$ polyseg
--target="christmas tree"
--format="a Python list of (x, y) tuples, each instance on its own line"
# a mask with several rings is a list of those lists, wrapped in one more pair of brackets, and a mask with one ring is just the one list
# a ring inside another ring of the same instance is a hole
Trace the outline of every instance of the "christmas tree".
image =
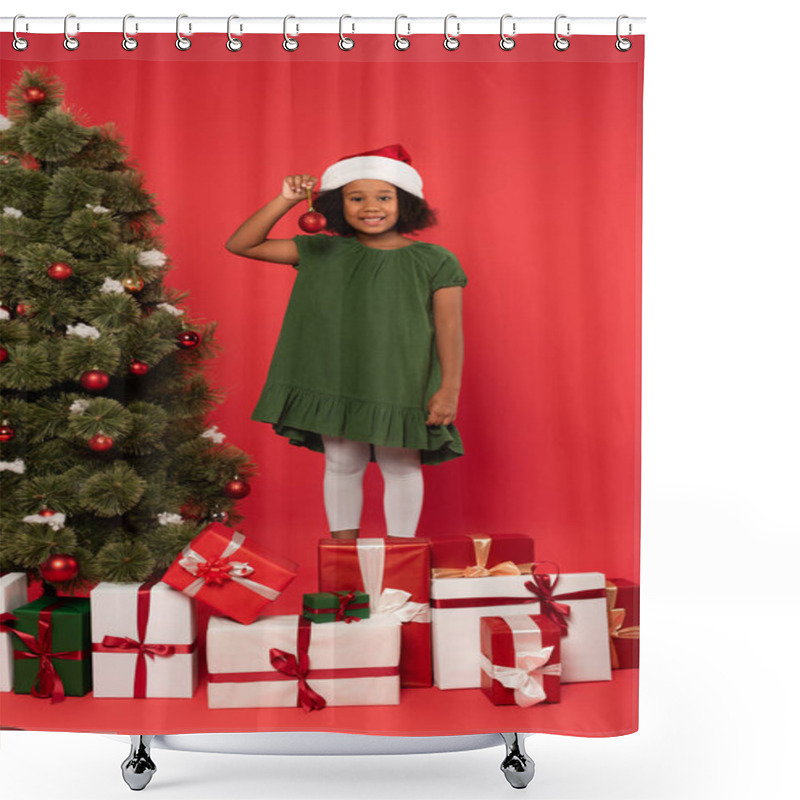
[(255, 467), (246, 454), (228, 443), (207, 418), (224, 397), (203, 378), (204, 365), (220, 350), (214, 342), (215, 324), (190, 324), (180, 306), (188, 294), (163, 285), (170, 264), (155, 230), (163, 220), (112, 123), (94, 126), (63, 103), (63, 85), (43, 69), (22, 71), (8, 94), (7, 117), (0, 116), (0, 438), (0, 571), (25, 570), (39, 574), (68, 591), (99, 581), (141, 581), (166, 568), (203, 527), (214, 520), (237, 525), (236, 500), (246, 495)]

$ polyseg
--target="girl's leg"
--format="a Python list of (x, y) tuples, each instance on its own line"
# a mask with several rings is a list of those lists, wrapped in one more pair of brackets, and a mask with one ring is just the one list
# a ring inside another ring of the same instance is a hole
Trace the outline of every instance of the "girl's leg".
[(413, 449), (381, 446), (375, 445), (375, 457), (383, 475), (385, 487), (384, 496), (384, 510), (387, 527), (387, 535), (399, 537), (415, 537), (421, 512), (423, 497), (423, 482), (420, 451)]
[(370, 455), (370, 444), (352, 441), (341, 437), (322, 437), (326, 460), (323, 488), (325, 506), (332, 538), (357, 538), (359, 531), (361, 514), (363, 505), (363, 478)]

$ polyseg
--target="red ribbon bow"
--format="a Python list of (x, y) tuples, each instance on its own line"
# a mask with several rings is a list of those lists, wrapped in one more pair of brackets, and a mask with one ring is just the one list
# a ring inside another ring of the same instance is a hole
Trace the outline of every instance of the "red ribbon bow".
[(568, 624), (566, 618), (570, 613), (570, 608), (567, 604), (557, 602), (552, 596), (558, 581), (558, 573), (553, 580), (548, 574), (538, 574), (532, 571), (533, 581), (529, 581), (524, 584), (526, 588), (534, 594), (540, 602), (541, 612), (554, 622), (558, 627), (562, 635), (566, 635), (568, 631)]
[(52, 611), (64, 603), (60, 600), (41, 610), (38, 621), (38, 638), (32, 635), (15, 629), (7, 623), (17, 620), (12, 614), (6, 613), (0, 615), (0, 630), (15, 634), (29, 651), (16, 651), (14, 655), (15, 659), (39, 659), (39, 669), (31, 689), (31, 696), (42, 699), (51, 698), (52, 703), (60, 703), (66, 698), (63, 683), (52, 662), (54, 658), (82, 660), (82, 652), (52, 652)]
[(334, 592), (339, 598), (339, 603), (338, 608), (335, 613), (335, 620), (340, 621), (344, 620), (347, 623), (357, 622), (360, 621), (360, 617), (346, 616), (347, 605), (348, 606), (354, 601), (356, 592), (354, 589), (347, 593), (341, 592)]
[(202, 562), (197, 565), (197, 576), (203, 578), (206, 584), (220, 585), (231, 579), (230, 573), (233, 568), (230, 562), (229, 558), (220, 558), (209, 561)]
[(310, 622), (301, 617), (298, 622), (297, 657), (290, 653), (276, 648), (270, 648), (270, 663), (275, 669), (283, 674), (298, 679), (298, 705), (307, 712), (324, 709), (327, 704), (324, 698), (312, 689), (309, 685), (306, 678), (309, 671), (309, 663), (308, 650), (310, 642)]
[(175, 646), (171, 645), (157, 644), (147, 644), (128, 637), (117, 637), (106, 635), (102, 641), (103, 648), (127, 651), (138, 651), (142, 656), (146, 656), (152, 659), (156, 656), (163, 657), (168, 657), (175, 654)]

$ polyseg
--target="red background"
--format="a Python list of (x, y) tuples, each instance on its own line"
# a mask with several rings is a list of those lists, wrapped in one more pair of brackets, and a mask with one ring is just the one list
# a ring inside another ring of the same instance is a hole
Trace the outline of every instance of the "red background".
[[(644, 40), (637, 36), (628, 54), (616, 51), (613, 37), (577, 37), (565, 53), (554, 51), (551, 36), (522, 36), (514, 51), (502, 52), (495, 36), (465, 36), (458, 51), (445, 51), (438, 36), (414, 36), (409, 51), (396, 52), (390, 36), (358, 36), (353, 52), (339, 51), (336, 35), (302, 35), (298, 52), (285, 53), (279, 36), (246, 37), (241, 53), (227, 52), (224, 35), (195, 35), (190, 50), (179, 52), (170, 33), (142, 36), (138, 50), (126, 53), (117, 34), (89, 34), (75, 53), (64, 50), (61, 35), (31, 35), (27, 52), (13, 51), (10, 34), (0, 35), (0, 91), (4, 97), (20, 69), (45, 64), (65, 82), (67, 104), (84, 112), (91, 125), (114, 121), (166, 220), (161, 230), (172, 265), (167, 282), (189, 292), (187, 318), (216, 322), (221, 355), (209, 365), (208, 379), (228, 395), (210, 420), (260, 465), (251, 495), (239, 505), (246, 518), (241, 531), (306, 567), (272, 611), (292, 614), (303, 591), (315, 589), (315, 542), (328, 533), (322, 499), (323, 455), (291, 446), (268, 425), (250, 420), (278, 335), (295, 274), (290, 267), (243, 259), (226, 252), (222, 244), (244, 219), (279, 193), (283, 176), (304, 171), (317, 175), (340, 156), (402, 142), (422, 175), (426, 197), (441, 221), (418, 238), (446, 246), (458, 256), (470, 280), (464, 292), (465, 363), (458, 421), (467, 454), (454, 462), (425, 468), (425, 499), (419, 534), (433, 538), (462, 533), (520, 532), (535, 537), (537, 558), (557, 561), (564, 572), (595, 571), (638, 581), (639, 529), (641, 230), (641, 111)], [(564, 718), (565, 707), (549, 706), (547, 731), (618, 732), (635, 725), (635, 687), (626, 678), (625, 702), (603, 703), (599, 719)], [(362, 536), (384, 534), (379, 470), (369, 466)], [(302, 204), (277, 224), (273, 236), (294, 236)]]

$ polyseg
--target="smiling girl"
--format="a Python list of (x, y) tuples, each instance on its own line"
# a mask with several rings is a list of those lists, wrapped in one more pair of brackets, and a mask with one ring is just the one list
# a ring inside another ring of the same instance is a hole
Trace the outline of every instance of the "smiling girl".
[(285, 177), (280, 195), (246, 220), (226, 243), (227, 250), (245, 257), (295, 266), (297, 275), (268, 375), (252, 418), (269, 424), (292, 443), (325, 454), (324, 503), (333, 538), (358, 537), (363, 500), (363, 477), (369, 460), (377, 461), (384, 479), (384, 510), (388, 536), (415, 536), (423, 501), (422, 464), (439, 464), (464, 454), (455, 424), (463, 364), (462, 289), (468, 281), (455, 255), (444, 247), (403, 236), (436, 224), (435, 216), (422, 195), (422, 179), (402, 146), (394, 145), (341, 159), (324, 171), (315, 208), (325, 216), (327, 233), (282, 239), (266, 238), (277, 221), (306, 196), (318, 181), (310, 173)]

